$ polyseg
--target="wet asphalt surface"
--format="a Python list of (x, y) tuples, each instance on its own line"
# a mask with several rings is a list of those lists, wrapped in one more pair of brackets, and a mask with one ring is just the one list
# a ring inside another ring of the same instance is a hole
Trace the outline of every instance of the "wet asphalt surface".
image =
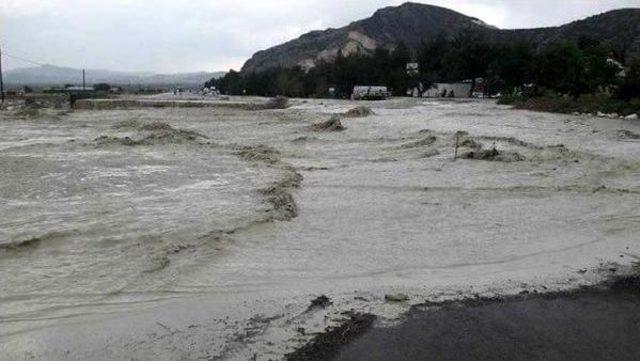
[(640, 292), (636, 289), (615, 290), (608, 292), (591, 292), (553, 296), (537, 296), (506, 301), (478, 302), (474, 304), (450, 304), (437, 310), (415, 311), (400, 325), (387, 328), (373, 328), (351, 343), (338, 350), (334, 360), (384, 360), (388, 361), (413, 360), (640, 360)]

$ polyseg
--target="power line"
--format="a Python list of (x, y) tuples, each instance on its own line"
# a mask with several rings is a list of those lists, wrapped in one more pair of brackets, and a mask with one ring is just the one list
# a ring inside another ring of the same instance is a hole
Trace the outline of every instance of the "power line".
[(42, 66), (46, 65), (46, 64), (38, 62), (22, 57), (21, 57), (8, 53), (6, 51), (2, 53), (4, 55), (11, 58), (19, 60), (35, 65)]

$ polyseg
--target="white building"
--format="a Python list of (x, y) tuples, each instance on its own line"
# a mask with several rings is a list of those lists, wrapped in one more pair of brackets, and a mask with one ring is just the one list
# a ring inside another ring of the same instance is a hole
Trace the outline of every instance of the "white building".
[(390, 97), (390, 93), (386, 86), (355, 86), (352, 93), (351, 98), (353, 100), (384, 100)]
[(434, 98), (439, 97), (467, 98), (468, 98), (471, 91), (472, 84), (466, 82), (464, 83), (435, 83), (428, 89), (423, 93), (423, 97), (430, 97)]
[(616, 67), (618, 71), (616, 75), (620, 78), (625, 78), (626, 76), (626, 72), (624, 67), (623, 64), (611, 58), (607, 58), (607, 63), (609, 66)]

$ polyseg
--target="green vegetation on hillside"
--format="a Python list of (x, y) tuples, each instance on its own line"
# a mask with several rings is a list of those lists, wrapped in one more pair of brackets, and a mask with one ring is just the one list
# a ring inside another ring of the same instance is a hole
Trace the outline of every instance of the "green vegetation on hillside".
[[(215, 86), (224, 93), (236, 95), (240, 94), (270, 96), (281, 95), (292, 97), (323, 97), (329, 95), (329, 88), (335, 88), (337, 97), (348, 97), (354, 85), (385, 85), (397, 96), (405, 95), (407, 90), (421, 83), (427, 87), (436, 82), (455, 82), (470, 78), (474, 83), (477, 78), (484, 78), (484, 90), (487, 95), (502, 94), (504, 103), (517, 102), (522, 103), (531, 98), (543, 98), (570, 97), (574, 103), (581, 99), (598, 99), (593, 103), (627, 112), (635, 111), (627, 105), (640, 103), (631, 99), (640, 97), (640, 60), (631, 60), (625, 67), (612, 59), (612, 51), (606, 45), (587, 37), (582, 37), (576, 42), (561, 42), (539, 49), (527, 43), (515, 43), (492, 45), (478, 32), (463, 31), (452, 37), (441, 35), (432, 41), (424, 43), (418, 51), (411, 52), (405, 45), (400, 44), (392, 51), (380, 48), (372, 54), (357, 53), (344, 56), (339, 52), (334, 62), (322, 62), (307, 71), (299, 67), (286, 68), (281, 67), (259, 72), (243, 73), (231, 72), (221, 79), (213, 79), (205, 85)], [(413, 61), (419, 63), (419, 73), (411, 76), (406, 73), (406, 64)], [(576, 104), (567, 107), (572, 110), (585, 107)], [(605, 105), (601, 100), (606, 98), (613, 100)]]

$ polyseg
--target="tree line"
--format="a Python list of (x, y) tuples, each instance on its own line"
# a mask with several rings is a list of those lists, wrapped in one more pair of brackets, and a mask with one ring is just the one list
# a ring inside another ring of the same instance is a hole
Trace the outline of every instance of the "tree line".
[[(577, 41), (566, 41), (550, 45), (541, 49), (529, 43), (515, 43), (499, 44), (491, 43), (481, 34), (470, 31), (462, 31), (451, 38), (443, 34), (413, 50), (401, 43), (393, 50), (379, 48), (371, 53), (355, 53), (344, 55), (339, 51), (334, 61), (321, 61), (313, 68), (306, 70), (300, 67), (278, 67), (255, 73), (243, 73), (231, 71), (222, 78), (209, 80), (204, 86), (215, 86), (224, 94), (269, 96), (282, 95), (292, 97), (327, 97), (329, 88), (334, 88), (337, 97), (348, 97), (354, 85), (385, 85), (396, 96), (405, 95), (407, 90), (421, 83), (427, 88), (435, 82), (456, 82), (469, 79), (483, 78), (486, 93), (519, 94), (526, 91), (533, 95), (545, 93), (566, 94), (576, 97), (580, 95), (608, 91), (617, 97), (628, 98), (640, 96), (640, 59), (633, 60), (626, 64), (626, 77), (622, 77), (620, 63), (612, 60), (614, 55), (606, 45), (587, 37), (582, 37)], [(419, 64), (418, 73), (409, 75), (405, 65), (414, 61)]]

